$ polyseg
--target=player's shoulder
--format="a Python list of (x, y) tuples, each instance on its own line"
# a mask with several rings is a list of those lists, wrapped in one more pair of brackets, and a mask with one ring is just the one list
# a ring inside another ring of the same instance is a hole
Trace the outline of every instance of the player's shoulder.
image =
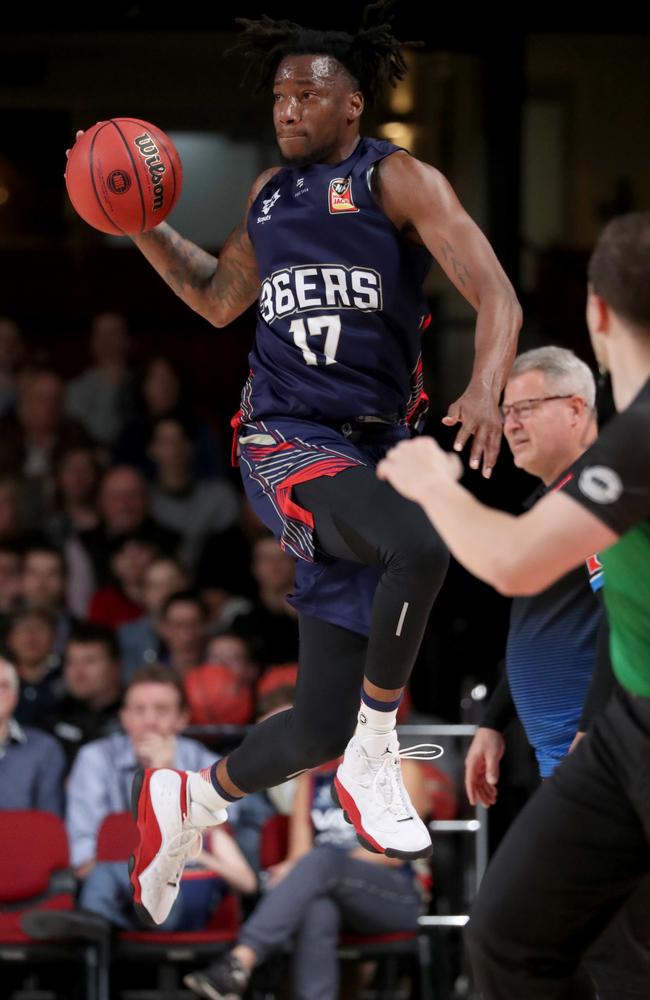
[(265, 186), (279, 173), (284, 169), (280, 166), (274, 166), (263, 171), (255, 180), (250, 190), (249, 197), (249, 205), (253, 203)]
[(404, 149), (397, 149), (377, 162), (373, 178), (373, 189), (376, 194), (381, 194), (399, 202), (407, 200), (426, 191), (426, 199), (435, 201), (437, 197), (443, 198), (447, 196), (450, 185), (443, 173), (434, 166), (412, 155)]

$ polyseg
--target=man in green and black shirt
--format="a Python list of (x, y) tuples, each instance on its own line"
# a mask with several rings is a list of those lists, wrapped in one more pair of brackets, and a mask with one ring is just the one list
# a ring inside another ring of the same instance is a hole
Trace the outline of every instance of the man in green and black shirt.
[[(587, 319), (596, 358), (611, 374), (617, 416), (607, 425), (594, 445), (573, 465), (561, 489), (545, 497), (520, 519), (483, 506), (460, 485), (461, 464), (428, 438), (398, 445), (379, 466), (378, 473), (406, 496), (420, 503), (451, 551), (472, 572), (507, 594), (531, 594), (545, 588), (598, 550), (604, 566), (604, 595), (610, 624), (612, 665), (620, 687), (586, 737), (526, 806), (500, 846), (485, 877), (467, 931), (477, 982), (485, 998), (516, 1000), (573, 1000), (594, 995), (578, 971), (581, 955), (650, 871), (650, 212), (629, 214), (613, 220), (603, 232), (590, 259)], [(650, 996), (650, 983), (640, 987), (638, 998)]]

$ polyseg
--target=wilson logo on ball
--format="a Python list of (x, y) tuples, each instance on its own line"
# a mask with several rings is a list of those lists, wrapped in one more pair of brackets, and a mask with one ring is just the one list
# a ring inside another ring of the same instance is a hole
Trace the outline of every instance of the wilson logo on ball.
[(159, 151), (150, 134), (145, 132), (134, 140), (136, 146), (146, 165), (150, 175), (153, 187), (153, 196), (152, 209), (155, 210), (163, 207), (164, 189), (162, 181), (162, 176), (167, 169), (160, 158)]
[(107, 183), (110, 189), (116, 194), (124, 194), (131, 188), (131, 179), (128, 173), (122, 170), (114, 170), (109, 175), (107, 179)]

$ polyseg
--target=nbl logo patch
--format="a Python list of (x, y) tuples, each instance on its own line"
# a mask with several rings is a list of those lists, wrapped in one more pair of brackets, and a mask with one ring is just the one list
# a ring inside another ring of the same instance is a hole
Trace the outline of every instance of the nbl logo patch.
[(359, 212), (359, 209), (355, 206), (352, 195), (351, 180), (350, 176), (345, 178), (334, 178), (330, 181), (329, 188), (329, 210), (330, 214), (353, 213)]
[(124, 194), (131, 188), (131, 179), (128, 173), (122, 170), (118, 169), (112, 171), (107, 178), (107, 182), (110, 189), (116, 194)]

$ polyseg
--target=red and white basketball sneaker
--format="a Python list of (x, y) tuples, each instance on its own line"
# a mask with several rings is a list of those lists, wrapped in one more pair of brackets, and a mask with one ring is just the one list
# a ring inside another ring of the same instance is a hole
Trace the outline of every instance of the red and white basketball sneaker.
[(333, 796), (344, 811), (345, 817), (355, 828), (359, 842), (370, 851), (405, 860), (428, 857), (433, 853), (430, 833), (415, 811), (402, 780), (400, 758), (432, 760), (441, 755), (440, 748), (432, 746), (424, 751), (424, 745), (400, 751), (397, 735), (394, 731), (384, 734), (354, 735), (348, 745), (334, 780)]
[(136, 773), (132, 788), (131, 810), (138, 827), (139, 843), (129, 862), (129, 871), (135, 909), (142, 922), (159, 926), (167, 918), (178, 895), (181, 876), (186, 862), (199, 854), (202, 843), (201, 830), (224, 822), (227, 818), (225, 809), (211, 814), (206, 810), (192, 810), (188, 792), (188, 779), (191, 773), (168, 769), (150, 769)]

